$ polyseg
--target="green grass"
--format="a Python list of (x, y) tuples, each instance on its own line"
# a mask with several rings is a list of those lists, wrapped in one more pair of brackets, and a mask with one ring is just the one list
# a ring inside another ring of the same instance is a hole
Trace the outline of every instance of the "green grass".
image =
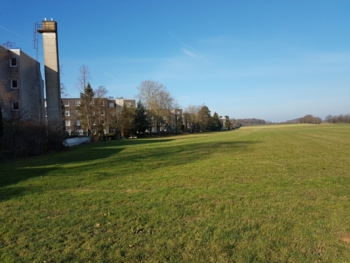
[(235, 131), (220, 132), (161, 138), (104, 142), (73, 148), (67, 151), (12, 162), (0, 165), (0, 262), (350, 262), (350, 174), (350, 125), (283, 125), (277, 126), (245, 127)]

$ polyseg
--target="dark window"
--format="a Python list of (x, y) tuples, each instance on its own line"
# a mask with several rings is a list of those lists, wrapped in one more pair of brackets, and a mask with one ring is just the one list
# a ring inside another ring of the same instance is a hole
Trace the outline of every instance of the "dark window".
[(17, 59), (15, 58), (10, 58), (10, 67), (17, 67)]
[(11, 87), (14, 88), (18, 88), (18, 84), (17, 80), (11, 80)]
[(13, 102), (13, 106), (12, 104), (13, 107), (13, 110), (19, 110), (19, 102)]

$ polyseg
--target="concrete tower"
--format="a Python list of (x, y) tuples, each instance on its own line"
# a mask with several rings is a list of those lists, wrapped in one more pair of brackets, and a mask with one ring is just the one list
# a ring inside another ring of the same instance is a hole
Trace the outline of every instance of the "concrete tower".
[(37, 30), (43, 35), (44, 58), (45, 74), (46, 93), (47, 111), (47, 116), (49, 124), (54, 121), (58, 123), (62, 123), (62, 109), (61, 102), (60, 79), (58, 47), (57, 24), (54, 20), (48, 21), (42, 21), (42, 27)]

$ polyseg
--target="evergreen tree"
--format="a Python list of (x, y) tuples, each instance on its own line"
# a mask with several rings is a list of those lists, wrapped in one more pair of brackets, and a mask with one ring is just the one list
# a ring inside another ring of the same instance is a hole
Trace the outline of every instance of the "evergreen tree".
[(93, 102), (95, 94), (89, 82), (86, 87), (84, 89), (82, 93), (80, 93), (80, 105), (76, 106), (81, 123), (82, 128), (85, 129), (88, 135), (91, 135), (92, 130), (94, 122), (94, 115), (95, 115)]
[(207, 106), (203, 106), (198, 113), (198, 124), (200, 131), (206, 131), (210, 129), (210, 118), (211, 120), (210, 112), (209, 108)]
[(141, 102), (142, 101), (138, 101), (136, 109), (135, 120), (135, 132), (140, 136), (142, 136), (146, 130), (146, 129), (150, 128), (150, 122), (149, 122), (145, 107), (144, 106)]
[(222, 124), (219, 116), (218, 113), (215, 112), (211, 118), (211, 130), (214, 131), (220, 130), (222, 128)]
[(120, 121), (121, 127), (121, 133), (122, 137), (131, 137), (134, 135), (135, 129), (135, 121), (136, 111), (135, 107), (127, 107), (124, 103), (124, 105), (121, 112), (121, 117)]

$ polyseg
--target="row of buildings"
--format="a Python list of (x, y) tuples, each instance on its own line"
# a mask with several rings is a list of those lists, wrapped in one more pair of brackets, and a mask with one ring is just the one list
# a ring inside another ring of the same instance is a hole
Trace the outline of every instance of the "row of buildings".
[[(0, 106), (4, 118), (10, 118), (19, 117), (23, 119), (41, 122), (45, 122), (47, 117), (46, 111), (47, 107), (44, 97), (44, 81), (41, 74), (40, 63), (19, 49), (10, 49), (0, 46)], [(103, 98), (98, 113), (98, 124), (102, 124), (104, 128), (104, 134), (116, 131), (115, 118), (113, 123), (109, 117), (111, 112), (118, 118), (123, 106), (131, 107), (135, 107), (136, 103), (135, 99), (117, 99)], [(82, 127), (80, 118), (76, 108), (80, 103), (80, 98), (62, 98), (62, 104), (63, 126), (68, 134), (76, 134), (81, 135), (85, 133)], [(177, 131), (179, 128), (179, 119), (182, 115), (182, 109), (174, 109), (169, 116), (163, 116), (167, 121), (161, 125), (160, 131)], [(149, 132), (158, 132), (154, 126)]]
[[(100, 124), (103, 126), (103, 130), (105, 134), (111, 133), (117, 131), (118, 123), (123, 106), (130, 107), (136, 107), (136, 99), (119, 99), (103, 98), (100, 102), (93, 114), (95, 118), (94, 119), (94, 125)], [(64, 108), (64, 124), (66, 132), (70, 135), (83, 135), (85, 131), (82, 128), (80, 114), (78, 108), (81, 102), (81, 98), (63, 98), (62, 100)], [(182, 116), (182, 109), (174, 109), (169, 112), (169, 116), (163, 116), (163, 121), (160, 126), (160, 132), (176, 132), (180, 131), (180, 127), (182, 124), (181, 120)], [(146, 131), (152, 133), (158, 132), (155, 122), (151, 128)]]

